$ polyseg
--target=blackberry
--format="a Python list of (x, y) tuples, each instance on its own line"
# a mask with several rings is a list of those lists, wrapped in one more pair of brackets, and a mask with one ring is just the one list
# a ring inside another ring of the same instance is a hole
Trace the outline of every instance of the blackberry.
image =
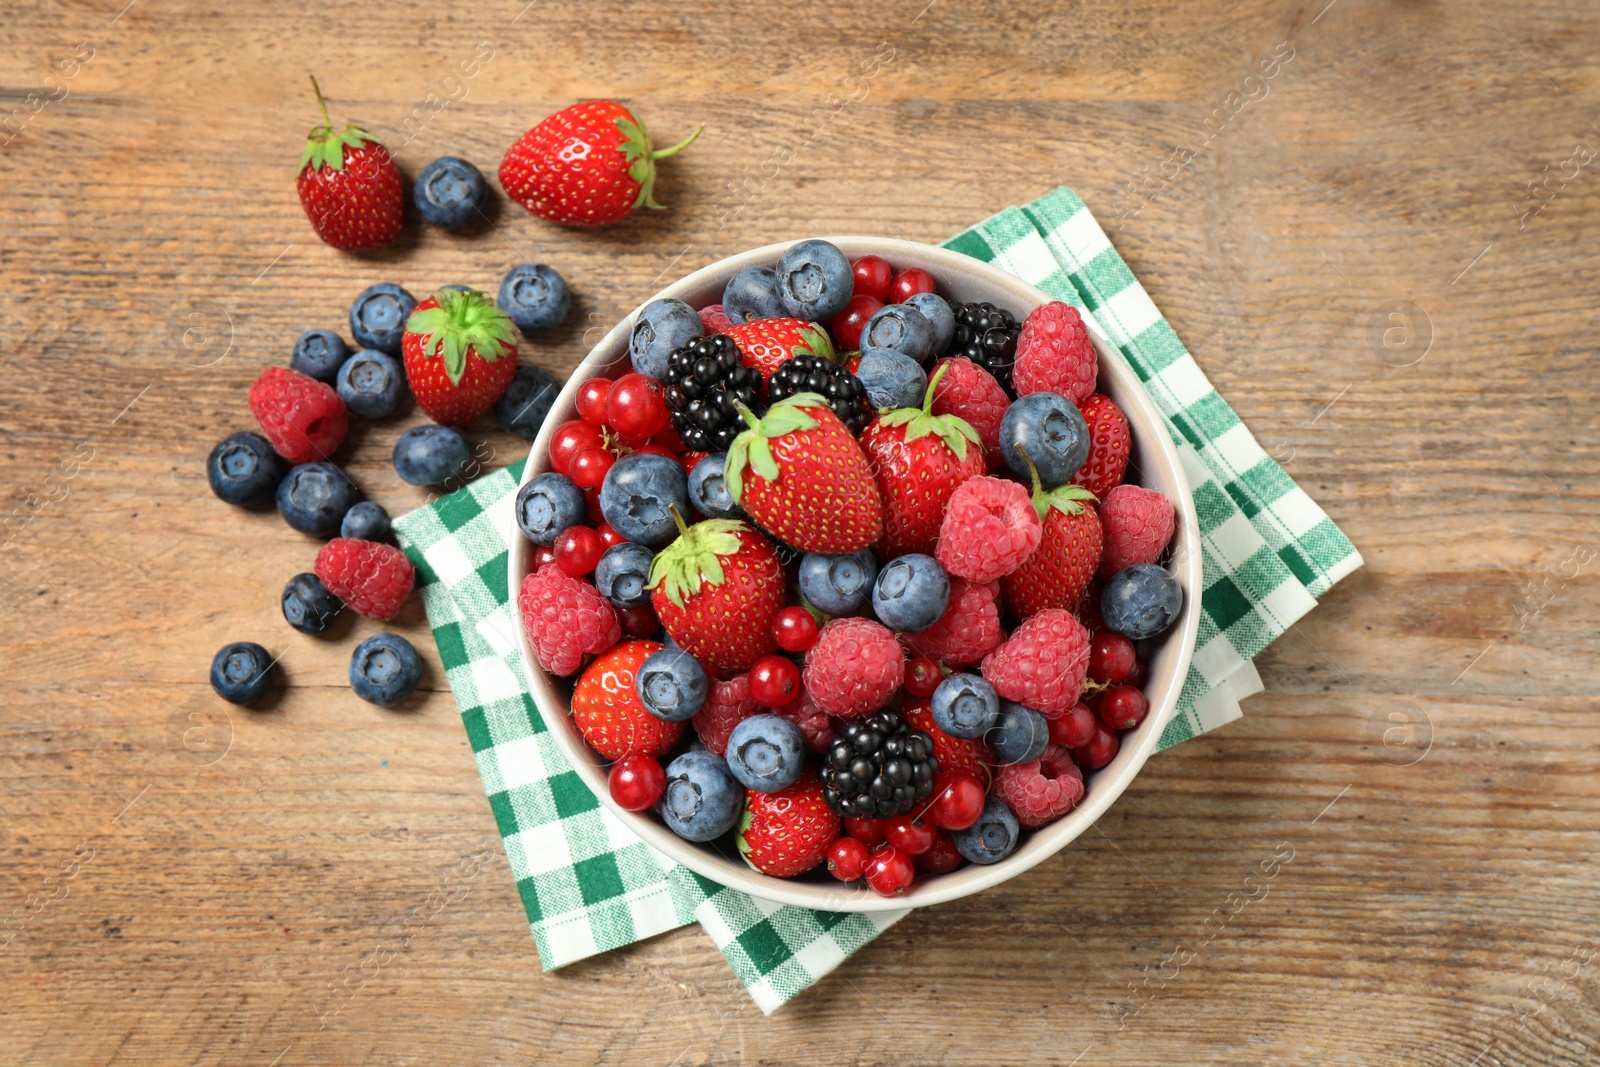
[(762, 382), (759, 370), (742, 365), (740, 352), (732, 337), (720, 335), (699, 338), (671, 352), (667, 360), (665, 400), (673, 427), (689, 450), (708, 452), (726, 452), (735, 438), (747, 426), (737, 410), (737, 401), (759, 414), (761, 410), (758, 397)]
[(990, 372), (1009, 393), (1012, 389), (1012, 372), (1020, 327), (1012, 313), (987, 302), (974, 302), (953, 305), (955, 326), (947, 356), (965, 357)]
[(930, 795), (938, 765), (931, 736), (922, 730), (914, 730), (893, 711), (883, 711), (863, 720), (845, 722), (827, 752), (819, 775), (827, 805), (842, 817), (887, 818), (908, 813)]
[(870, 417), (865, 388), (860, 380), (844, 366), (819, 356), (796, 356), (781, 364), (767, 382), (769, 401), (773, 403), (799, 393), (809, 392), (824, 396), (833, 411), (854, 435), (860, 435)]

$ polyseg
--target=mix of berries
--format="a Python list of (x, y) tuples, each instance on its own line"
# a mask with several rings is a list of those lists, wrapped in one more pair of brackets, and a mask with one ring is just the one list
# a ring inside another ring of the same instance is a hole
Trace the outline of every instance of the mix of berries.
[[(1163, 495), (1123, 482), (1132, 444), (1126, 417), (1097, 387), (1097, 355), (1076, 309), (1051, 302), (1022, 317), (988, 303), (948, 304), (932, 274), (869, 255), (850, 263), (836, 246), (816, 240), (791, 245), (774, 268), (744, 269), (707, 308), (658, 299), (634, 317), (628, 373), (579, 383), (576, 418), (554, 428), (547, 468), (518, 491), (515, 520), (535, 549), (517, 600), (541, 667), (573, 681), (572, 719), (593, 750), (613, 763), (608, 787), (622, 809), (655, 812), (672, 831), (695, 843), (729, 839), (753, 869), (779, 877), (830, 874), (894, 897), (926, 877), (1006, 858), (1027, 834), (1068, 814), (1148, 712), (1142, 644), (1172, 626), (1183, 604), (1176, 578), (1164, 567), (1175, 511)], [(236, 444), (241, 472), (272, 460)]]

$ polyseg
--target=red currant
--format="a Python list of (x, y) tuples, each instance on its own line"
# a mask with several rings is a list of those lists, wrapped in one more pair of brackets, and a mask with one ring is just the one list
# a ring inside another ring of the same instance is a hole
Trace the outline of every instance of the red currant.
[(649, 438), (667, 426), (669, 419), (661, 383), (656, 379), (636, 372), (624, 375), (614, 383), (606, 400), (605, 411), (607, 423), (621, 434), (630, 437)]
[(602, 523), (596, 530), (600, 537), (603, 545), (607, 549), (626, 540), (609, 523)]
[(829, 321), (829, 328), (840, 351), (854, 350), (859, 347), (861, 334), (867, 322), (884, 304), (879, 298), (858, 294), (850, 299), (844, 310)]
[(781, 708), (794, 701), (800, 692), (801, 677), (799, 669), (791, 659), (774, 654), (761, 657), (751, 667), (748, 676), (749, 693), (752, 700), (766, 708)]
[(935, 280), (929, 272), (920, 268), (909, 268), (894, 275), (890, 288), (889, 303), (905, 303), (911, 296), (921, 293), (930, 293), (935, 291)]
[(947, 831), (939, 830), (930, 849), (915, 858), (915, 863), (918, 869), (935, 874), (950, 873), (962, 864), (963, 858), (955, 847), (952, 839)]
[(660, 629), (659, 620), (651, 604), (643, 604), (632, 607), (616, 609), (621, 629), (626, 635), (636, 638), (648, 638), (657, 634)]
[(773, 631), (776, 642), (785, 651), (797, 653), (808, 651), (818, 639), (819, 628), (815, 618), (802, 606), (794, 605), (781, 610), (774, 616)]
[(588, 424), (598, 427), (605, 425), (605, 404), (613, 383), (609, 378), (591, 378), (581, 383), (576, 399), (576, 408), (581, 419)]
[(1095, 735), (1087, 745), (1073, 750), (1073, 756), (1080, 767), (1086, 770), (1092, 770), (1104, 767), (1114, 759), (1120, 747), (1118, 735), (1098, 722)]
[(908, 816), (900, 816), (889, 820), (886, 830), (886, 837), (890, 846), (904, 856), (914, 856), (922, 854), (932, 847), (936, 834), (936, 829), (919, 818)]
[(1147, 678), (1147, 662), (1140, 656), (1135, 661), (1135, 667), (1126, 680), (1128, 684), (1142, 688)]
[(841, 837), (834, 841), (827, 852), (827, 867), (834, 877), (842, 881), (852, 881), (862, 877), (869, 859), (868, 845), (852, 837)]
[(604, 448), (604, 441), (600, 428), (576, 419), (560, 424), (553, 433), (549, 450), (551, 470), (567, 475), (570, 461), (581, 450), (592, 447)]
[(1058, 718), (1048, 721), (1049, 739), (1052, 743), (1075, 749), (1087, 746), (1094, 737), (1098, 723), (1094, 715), (1085, 704), (1080, 703)]
[(599, 490), (605, 477), (618, 458), (606, 448), (588, 447), (573, 455), (568, 464), (568, 475), (579, 488), (586, 490)]
[(931, 799), (927, 811), (928, 817), (936, 826), (950, 830), (959, 830), (972, 826), (981, 815), (985, 804), (985, 788), (977, 777), (968, 771), (953, 768), (940, 772), (936, 775)]
[(1132, 674), (1138, 658), (1131, 640), (1119, 633), (1105, 632), (1094, 637), (1091, 644), (1089, 663), (1087, 672), (1089, 677), (1099, 682), (1116, 683), (1125, 682)]
[(1104, 724), (1114, 730), (1133, 729), (1144, 720), (1149, 710), (1149, 702), (1142, 691), (1130, 685), (1115, 685), (1104, 693), (1098, 714)]
[(943, 674), (937, 663), (925, 656), (910, 659), (906, 665), (903, 680), (903, 687), (915, 697), (926, 697), (931, 696), (943, 679)]
[(554, 548), (546, 546), (534, 546), (532, 565), (534, 571), (550, 563), (554, 563), (556, 559)]
[(854, 283), (853, 293), (857, 296), (865, 295), (875, 298), (881, 303), (887, 300), (894, 272), (890, 264), (884, 258), (874, 255), (867, 255), (855, 260), (852, 264)]
[(574, 577), (581, 577), (592, 572), (605, 548), (596, 530), (586, 526), (576, 525), (567, 529), (558, 537), (555, 547), (555, 562), (566, 573)]
[(637, 453), (646, 454), (654, 454), (666, 456), (676, 461), (677, 455), (670, 450), (660, 445), (654, 444), (645, 444), (633, 450)]
[(631, 754), (623, 757), (612, 765), (608, 774), (608, 785), (611, 796), (623, 809), (630, 811), (640, 811), (649, 808), (661, 797), (666, 784), (665, 771), (655, 758), (639, 754)]
[(880, 819), (854, 818), (846, 818), (842, 820), (845, 833), (869, 846), (880, 844), (885, 841), (885, 821)]
[(649, 443), (666, 449), (675, 456), (685, 451), (685, 446), (678, 433), (669, 422), (665, 427), (650, 437)]
[(865, 876), (869, 886), (880, 895), (891, 897), (900, 895), (910, 888), (915, 876), (915, 870), (911, 859), (892, 847), (886, 847), (871, 854), (867, 864)]

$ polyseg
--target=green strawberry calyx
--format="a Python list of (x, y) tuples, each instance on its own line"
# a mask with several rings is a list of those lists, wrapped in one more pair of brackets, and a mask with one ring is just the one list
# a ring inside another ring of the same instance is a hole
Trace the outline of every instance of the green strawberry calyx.
[(722, 560), (737, 554), (744, 545), (739, 535), (750, 528), (738, 520), (710, 519), (688, 526), (673, 505), (672, 513), (680, 532), (679, 537), (654, 557), (648, 577), (649, 588), (660, 590), (677, 608), (683, 608), (686, 597), (696, 594), (706, 585), (719, 586), (727, 579)]
[(1047, 520), (1052, 508), (1066, 515), (1074, 515), (1083, 512), (1083, 501), (1097, 502), (1097, 497), (1085, 487), (1069, 484), (1063, 485), (1049, 491), (1043, 489), (1037, 470), (1026, 449), (1018, 443), (1015, 447), (1024, 460), (1032, 480), (1032, 502), (1041, 520)]
[(965, 459), (969, 443), (981, 446), (979, 434), (967, 421), (954, 414), (937, 415), (930, 412), (936, 388), (948, 368), (948, 363), (938, 369), (929, 381), (921, 408), (906, 407), (890, 410), (879, 416), (878, 422), (885, 427), (904, 427), (904, 441), (908, 443), (930, 434), (938, 436), (959, 459)]
[(627, 112), (614, 120), (623, 139), (620, 148), (629, 167), (629, 177), (641, 186), (633, 207), (637, 209), (641, 206), (659, 210), (664, 208), (653, 197), (653, 187), (656, 177), (656, 161), (674, 155), (695, 141), (705, 127), (698, 127), (684, 140), (668, 148), (653, 151), (649, 135), (643, 123)]
[(747, 835), (754, 825), (755, 815), (748, 804), (740, 818), (736, 843), (737, 848), (741, 856), (752, 869), (760, 870), (750, 858), (753, 848), (747, 839)]
[(433, 295), (438, 306), (414, 310), (407, 321), (406, 332), (422, 336), (422, 355), (428, 359), (442, 354), (447, 375), (453, 385), (459, 385), (466, 368), (469, 353), (475, 352), (486, 362), (492, 363), (515, 351), (515, 328), (508, 316), (483, 293), (473, 290), (445, 289)]
[(780, 472), (770, 448), (769, 440), (789, 433), (812, 429), (820, 424), (806, 408), (827, 408), (827, 401), (816, 393), (798, 393), (772, 404), (764, 416), (758, 417), (741, 403), (738, 408), (748, 427), (736, 437), (728, 452), (725, 467), (725, 484), (735, 503), (742, 503), (744, 471), (747, 466), (769, 482), (778, 480)]
[(830, 362), (839, 362), (831, 341), (826, 332), (812, 322), (799, 331), (801, 341), (791, 349), (791, 358), (801, 356), (815, 356)]
[(340, 171), (344, 168), (346, 147), (353, 150), (362, 148), (367, 144), (382, 144), (377, 138), (361, 128), (352, 124), (336, 132), (314, 75), (311, 79), (323, 117), (323, 124), (313, 128), (308, 135), (298, 173), (302, 172), (309, 166), (314, 172), (325, 166), (332, 171)]

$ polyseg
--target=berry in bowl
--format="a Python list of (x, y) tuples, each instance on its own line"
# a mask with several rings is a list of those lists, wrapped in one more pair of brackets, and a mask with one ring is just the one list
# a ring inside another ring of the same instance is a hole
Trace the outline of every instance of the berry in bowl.
[(535, 443), (514, 503), (519, 530), (508, 564), (528, 685), (557, 745), (601, 801), (648, 844), (700, 874), (768, 900), (827, 910), (878, 911), (950, 901), (1002, 882), (1054, 854), (1090, 826), (1131, 782), (1175, 711), (1197, 634), (1200, 573), (1195, 515), (1170, 434), (1130, 367), (1078, 312), (990, 265), (938, 247), (859, 236), (766, 246), (715, 263), (666, 288), (609, 333), (572, 376)]

